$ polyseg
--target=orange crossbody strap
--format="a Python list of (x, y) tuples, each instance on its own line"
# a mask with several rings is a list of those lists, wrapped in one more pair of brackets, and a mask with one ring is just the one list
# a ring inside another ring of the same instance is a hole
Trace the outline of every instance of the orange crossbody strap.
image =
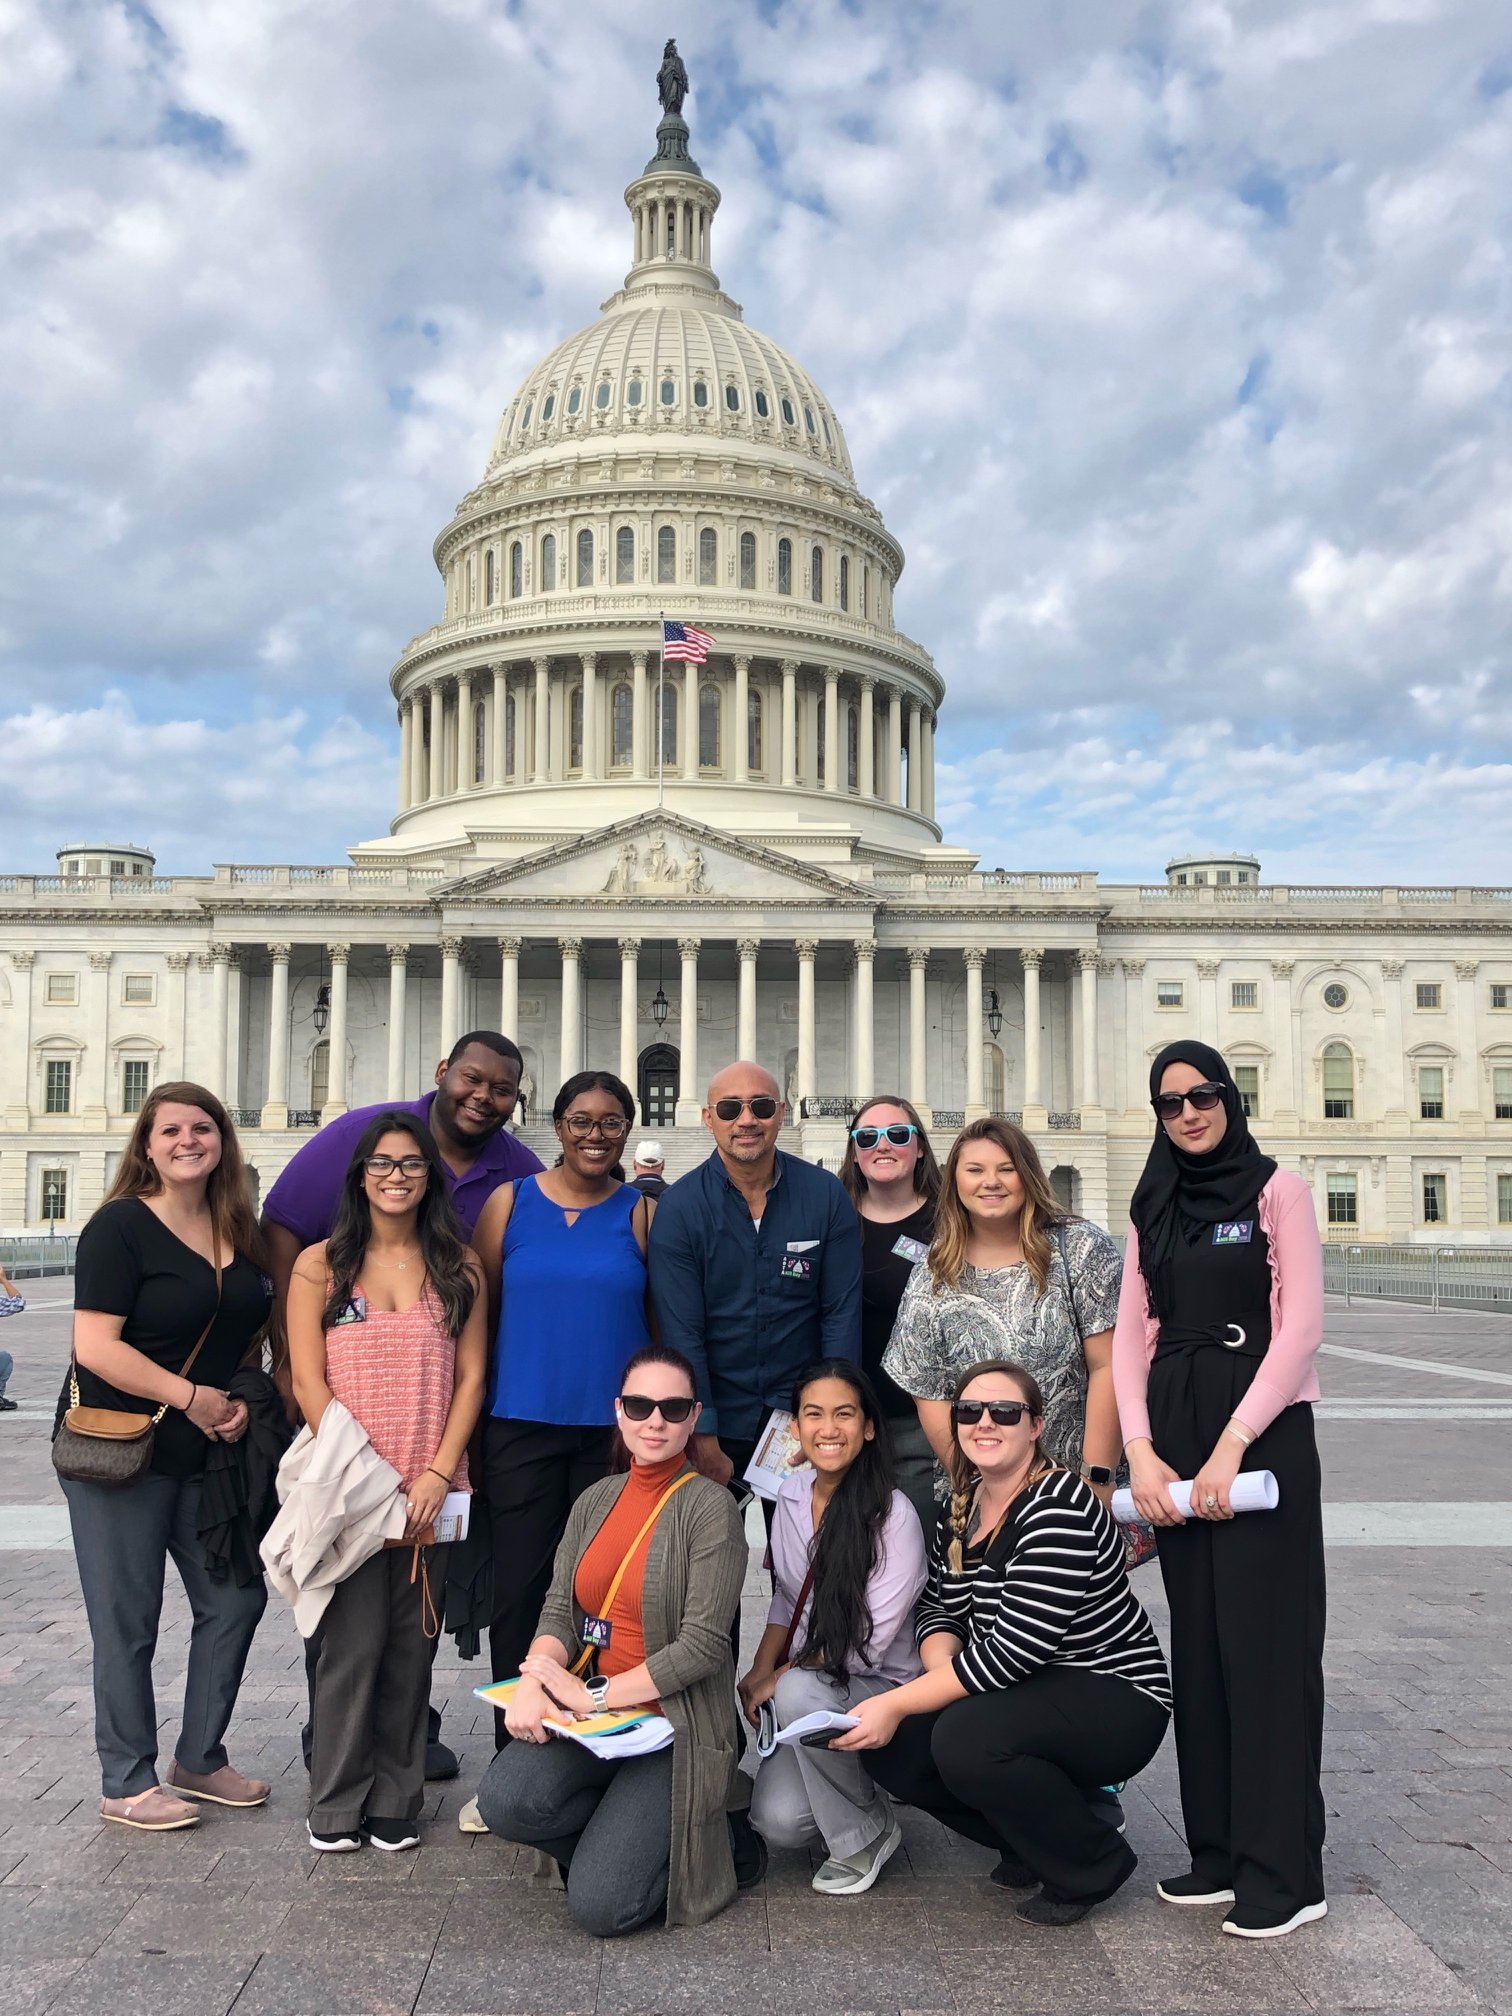
[[(685, 1485), (693, 1481), (699, 1473), (688, 1469), (670, 1484), (657, 1501), (614, 1573), (603, 1600), (600, 1614), (607, 1617), (620, 1587), (639, 1548), (654, 1527), (668, 1501)], [(590, 1663), (596, 1647), (586, 1646), (569, 1670), (576, 1674)]]
[[(218, 1233), (213, 1227), (212, 1234), (216, 1288), (215, 1307), (196, 1343), (177, 1375), (187, 1377), (219, 1316), (222, 1298), (222, 1278), (223, 1272)], [(70, 1375), (70, 1396), (71, 1408), (76, 1409), (81, 1405), (77, 1374), (78, 1367), (76, 1350), (71, 1349)], [(152, 1426), (160, 1424), (169, 1408), (169, 1403), (165, 1402), (148, 1418)], [(90, 1410), (96, 1413), (106, 1413), (119, 1410)]]

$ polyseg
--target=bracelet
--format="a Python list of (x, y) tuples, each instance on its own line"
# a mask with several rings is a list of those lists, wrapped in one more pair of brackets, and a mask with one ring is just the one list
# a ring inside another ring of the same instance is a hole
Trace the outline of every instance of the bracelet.
[(189, 1381), (191, 1388), (191, 1396), (189, 1402), (180, 1410), (187, 1414), (193, 1405), (199, 1389), (195, 1382)]
[(1226, 1423), (1223, 1432), (1231, 1435), (1247, 1448), (1253, 1443), (1256, 1438), (1254, 1434), (1246, 1431), (1243, 1426), (1231, 1421)]
[(434, 1466), (427, 1466), (427, 1472), (438, 1476), (450, 1487), (452, 1481), (451, 1477), (441, 1472)]

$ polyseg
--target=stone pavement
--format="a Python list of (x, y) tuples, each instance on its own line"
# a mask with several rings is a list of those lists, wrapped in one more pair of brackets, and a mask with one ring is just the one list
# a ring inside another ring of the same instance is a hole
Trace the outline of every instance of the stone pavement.
[[(1153, 1878), (1183, 1865), (1170, 1743), (1125, 1798), (1141, 1869), (1120, 1897), (1070, 1932), (1033, 1932), (984, 1878), (990, 1857), (909, 1812), (901, 1854), (866, 1898), (826, 1901), (809, 1889), (810, 1857), (774, 1854), (766, 1883), (705, 1928), (598, 1943), (572, 1929), (560, 1894), (532, 1880), (513, 1848), (456, 1834), (456, 1814), (491, 1751), (489, 1720), (469, 1691), (481, 1674), (443, 1652), (434, 1689), (464, 1768), (459, 1784), (430, 1788), (419, 1852), (317, 1859), (304, 1846), (304, 1780), (297, 1747), (305, 1693), (297, 1637), (276, 1603), (259, 1635), (231, 1739), (236, 1763), (275, 1782), (269, 1808), (249, 1815), (213, 1811), (190, 1833), (151, 1840), (97, 1824), (87, 1629), (45, 1445), (67, 1341), (67, 1282), (35, 1282), (32, 1311), (3, 1325), (22, 1411), (0, 1420), (0, 2016), (47, 2010), (206, 2016), (330, 2016), (681, 2013), (798, 2016), (803, 2012), (1157, 2012), (1228, 2016), (1276, 2012), (1512, 2010), (1512, 1559), (1504, 1418), (1512, 1414), (1512, 1322), (1502, 1318), (1332, 1306), (1320, 1425), (1329, 1513), (1328, 1920), (1281, 1943), (1251, 1946), (1217, 1935), (1217, 1913), (1171, 1911), (1153, 1901)], [(165, 1760), (171, 1752), (188, 1617), (171, 1573), (158, 1666)], [(1138, 1591), (1165, 1628), (1157, 1568), (1137, 1573)]]

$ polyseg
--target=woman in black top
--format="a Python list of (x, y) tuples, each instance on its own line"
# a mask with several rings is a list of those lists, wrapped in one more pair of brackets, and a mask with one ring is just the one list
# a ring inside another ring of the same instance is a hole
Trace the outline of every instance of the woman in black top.
[(926, 1255), (934, 1234), (940, 1170), (919, 1115), (910, 1101), (890, 1095), (871, 1098), (855, 1113), (839, 1176), (861, 1219), (863, 1244), (862, 1323), (862, 1364), (879, 1397), (893, 1451), (896, 1482), (919, 1516), (927, 1538), (939, 1514), (934, 1494), (935, 1456), (920, 1424), (915, 1399), (887, 1374), (882, 1363), (909, 1277)]
[[(194, 1826), (200, 1800), (238, 1808), (261, 1805), (270, 1787), (231, 1768), (223, 1744), (250, 1644), (267, 1599), (264, 1583), (211, 1580), (197, 1531), (201, 1480), (211, 1443), (245, 1434), (248, 1408), (224, 1389), (265, 1332), (273, 1300), (239, 1146), (223, 1105), (202, 1087), (177, 1081), (157, 1087), (141, 1110), (107, 1198), (79, 1235), (76, 1263), (74, 1341), (80, 1401), (83, 1405), (152, 1414), (162, 1405), (149, 1472), (123, 1488), (62, 1479), (93, 1644), (97, 1749), (102, 1767), (102, 1818), (149, 1832)], [(182, 1728), (166, 1787), (159, 1784), (152, 1671), (167, 1556), (173, 1556), (193, 1614)], [(190, 1378), (181, 1370), (204, 1332)], [(71, 1402), (64, 1382), (58, 1420)]]

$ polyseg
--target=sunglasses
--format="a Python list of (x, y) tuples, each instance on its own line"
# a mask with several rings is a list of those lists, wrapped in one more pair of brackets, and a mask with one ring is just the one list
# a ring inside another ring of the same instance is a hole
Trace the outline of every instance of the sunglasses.
[(956, 1400), (952, 1406), (953, 1419), (959, 1425), (978, 1425), (985, 1411), (994, 1425), (1005, 1428), (1018, 1426), (1028, 1408), (1028, 1403), (1022, 1400), (1013, 1401)]
[(618, 1404), (626, 1418), (635, 1422), (644, 1422), (657, 1410), (668, 1424), (680, 1424), (686, 1422), (698, 1403), (694, 1397), (676, 1396), (658, 1400), (642, 1394), (621, 1394)]
[(1225, 1089), (1219, 1084), (1208, 1082), (1193, 1087), (1184, 1092), (1169, 1092), (1156, 1095), (1151, 1102), (1155, 1112), (1162, 1121), (1173, 1121), (1179, 1118), (1186, 1103), (1190, 1103), (1194, 1110), (1204, 1112), (1212, 1110), (1222, 1103)]
[(713, 1111), (720, 1120), (727, 1122), (738, 1120), (743, 1112), (748, 1111), (755, 1120), (768, 1121), (776, 1115), (780, 1103), (778, 1099), (769, 1095), (759, 1095), (747, 1100), (731, 1096), (718, 1099), (713, 1105)]
[(864, 1125), (851, 1130), (851, 1137), (857, 1148), (864, 1151), (873, 1150), (884, 1138), (889, 1144), (900, 1148), (908, 1145), (918, 1131), (913, 1122), (890, 1123), (884, 1127)]
[(417, 1154), (397, 1159), (382, 1153), (365, 1158), (364, 1167), (368, 1174), (377, 1177), (388, 1176), (397, 1170), (407, 1177), (412, 1178), (427, 1173), (428, 1165), (424, 1157)]
[(565, 1124), (569, 1132), (576, 1138), (585, 1139), (597, 1131), (605, 1140), (614, 1141), (622, 1139), (629, 1130), (629, 1123), (623, 1116), (615, 1115), (599, 1118), (580, 1113), (567, 1115)]

